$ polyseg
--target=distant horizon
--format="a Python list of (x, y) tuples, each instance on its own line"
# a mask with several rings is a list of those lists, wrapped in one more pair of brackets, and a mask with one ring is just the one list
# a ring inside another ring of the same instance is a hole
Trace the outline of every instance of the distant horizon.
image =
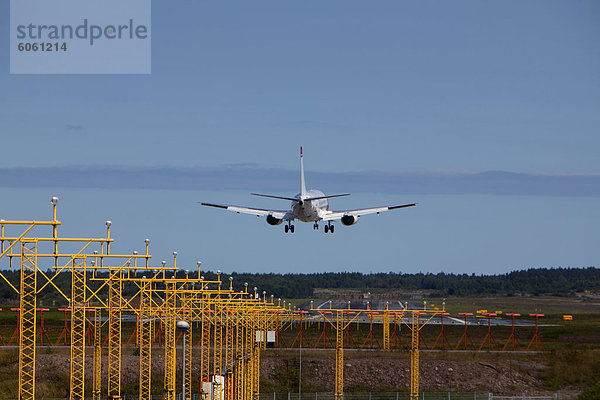
[[(0, 187), (49, 187), (62, 188), (145, 189), (188, 190), (192, 188), (207, 190), (280, 190), (295, 191), (299, 172), (291, 169), (242, 164), (226, 166), (194, 167), (172, 166), (76, 165), (37, 167), (20, 167), (0, 168)], [(307, 185), (322, 190), (396, 194), (477, 194), (555, 196), (600, 196), (600, 172), (572, 173), (530, 173), (495, 170), (400, 169), (394, 171), (370, 170), (339, 172), (326, 172), (307, 170)]]

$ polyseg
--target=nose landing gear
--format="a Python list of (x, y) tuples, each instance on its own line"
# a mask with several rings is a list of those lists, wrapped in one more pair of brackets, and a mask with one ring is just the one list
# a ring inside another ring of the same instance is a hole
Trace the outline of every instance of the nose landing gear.
[(316, 221), (313, 226), (313, 230), (318, 230), (319, 228), (318, 224)]

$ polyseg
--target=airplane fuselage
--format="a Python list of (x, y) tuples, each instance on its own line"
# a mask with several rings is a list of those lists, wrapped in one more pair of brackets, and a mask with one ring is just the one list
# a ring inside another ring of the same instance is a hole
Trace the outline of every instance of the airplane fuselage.
[(323, 192), (313, 189), (306, 191), (303, 197), (300, 193), (294, 197), (299, 200), (292, 202), (292, 210), (296, 218), (304, 222), (312, 222), (319, 221), (322, 215), (321, 210), (325, 211), (329, 209), (329, 203), (327, 199), (309, 200), (304, 202), (304, 199), (325, 196)]

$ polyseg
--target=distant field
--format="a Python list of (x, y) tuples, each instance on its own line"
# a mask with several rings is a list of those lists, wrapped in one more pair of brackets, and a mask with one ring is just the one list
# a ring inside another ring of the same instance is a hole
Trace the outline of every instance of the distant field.
[[(445, 299), (446, 311), (451, 313), (466, 312), (471, 312), (475, 313), (477, 310), (486, 309), (490, 312), (501, 311), (505, 314), (508, 313), (519, 313), (523, 315), (527, 315), (531, 313), (540, 313), (555, 316), (566, 314), (581, 315), (600, 314), (600, 299), (556, 297), (512, 296), (508, 297), (467, 297), (449, 298)], [(428, 303), (433, 303), (437, 306), (441, 306), (443, 299), (439, 298), (427, 299)]]

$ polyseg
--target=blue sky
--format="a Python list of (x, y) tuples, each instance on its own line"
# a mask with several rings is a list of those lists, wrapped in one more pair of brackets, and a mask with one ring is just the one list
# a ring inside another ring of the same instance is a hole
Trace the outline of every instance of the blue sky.
[[(0, 218), (41, 218), (49, 214), (48, 197), (58, 194), (64, 235), (101, 235), (104, 219), (112, 219), (118, 248), (127, 253), (151, 236), (154, 257), (167, 260), (172, 250), (179, 251), (181, 263), (193, 266), (198, 259), (211, 269), (266, 272), (375, 271), (498, 273), (530, 266), (598, 266), (600, 146), (600, 6), (596, 1), (462, 2), (331, 1), (178, 2), (152, 2), (152, 75), (9, 75), (9, 1), (0, 2), (0, 129), (2, 153), (0, 160)], [(196, 200), (279, 208), (288, 206), (275, 200), (251, 198), (248, 192), (264, 190), (290, 196), (297, 192), (298, 147), (304, 145), (308, 184), (329, 193), (350, 190), (354, 196), (330, 201), (333, 209), (417, 201), (419, 206), (378, 217), (366, 216), (355, 227), (339, 227), (333, 236), (313, 231), (311, 225), (298, 223), (294, 236), (251, 216), (240, 216), (198, 206)]]

